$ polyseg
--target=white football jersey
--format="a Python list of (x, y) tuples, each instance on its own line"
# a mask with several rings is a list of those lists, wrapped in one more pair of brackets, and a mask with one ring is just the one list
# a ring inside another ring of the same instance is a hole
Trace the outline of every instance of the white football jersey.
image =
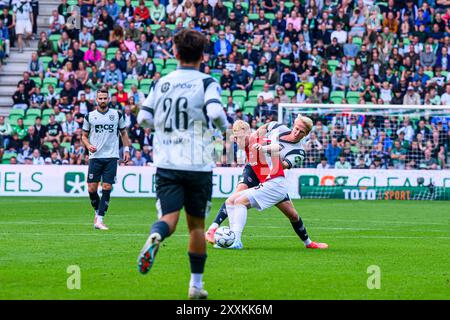
[(89, 142), (98, 149), (93, 153), (89, 153), (89, 159), (98, 158), (115, 158), (119, 159), (119, 131), (126, 128), (123, 115), (118, 111), (114, 109), (108, 109), (107, 113), (102, 113), (97, 110), (91, 111), (85, 116), (82, 129), (84, 131), (89, 133)]
[(291, 129), (286, 126), (273, 121), (268, 124), (266, 136), (272, 143), (276, 143), (281, 146), (280, 155), (281, 160), (285, 161), (289, 164), (291, 168), (295, 167), (299, 167), (306, 156), (303, 139), (296, 143), (290, 142), (283, 140), (283, 136), (287, 136), (291, 133)]
[(152, 88), (147, 98), (142, 105), (138, 121), (143, 124), (151, 118), (151, 126), (155, 128), (154, 143), (154, 163), (156, 167), (168, 169), (207, 172), (211, 171), (215, 164), (213, 157), (213, 129), (211, 121), (222, 130), (226, 129), (227, 121), (221, 102), (221, 88), (214, 78), (193, 68), (179, 67), (177, 70), (160, 79)]

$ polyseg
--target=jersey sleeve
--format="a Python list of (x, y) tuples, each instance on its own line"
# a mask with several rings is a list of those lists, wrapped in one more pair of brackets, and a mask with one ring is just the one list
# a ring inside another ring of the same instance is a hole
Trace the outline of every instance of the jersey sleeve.
[(82, 130), (86, 132), (90, 132), (89, 113), (88, 112), (84, 118), (82, 128)]
[(118, 122), (118, 126), (120, 130), (124, 130), (126, 128), (125, 119), (125, 118), (122, 113), (118, 111), (118, 118), (119, 118)]
[(228, 125), (228, 121), (222, 105), (221, 98), (221, 89), (219, 83), (213, 78), (203, 78), (203, 83), (205, 91), (204, 98), (204, 105), (208, 116), (212, 121), (216, 127), (223, 131), (227, 129)]

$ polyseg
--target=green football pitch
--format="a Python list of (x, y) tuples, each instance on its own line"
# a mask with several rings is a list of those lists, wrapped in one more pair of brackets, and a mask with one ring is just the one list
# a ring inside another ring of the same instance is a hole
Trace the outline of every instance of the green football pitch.
[[(287, 219), (275, 209), (259, 212), (250, 209), (243, 238), (244, 250), (238, 251), (214, 249), (209, 245), (204, 280), (210, 299), (450, 299), (449, 228), (449, 204), (445, 202), (386, 201), (358, 202), (339, 200), (300, 200), (295, 203), (312, 239), (330, 244), (328, 250), (307, 250), (295, 235)], [(153, 269), (145, 277), (137, 272), (136, 258), (147, 237), (150, 225), (156, 218), (154, 199), (133, 199), (113, 198), (106, 220), (110, 231), (97, 231), (92, 228), (92, 212), (87, 198), (80, 199), (52, 198), (0, 198), (0, 299), (185, 299), (190, 275), (187, 251), (187, 234), (185, 217), (181, 219), (176, 233), (165, 241), (160, 249)], [(80, 273), (80, 289), (68, 289), (68, 278), (73, 280), (70, 266), (78, 266)], [(211, 222), (222, 201), (218, 199), (213, 202), (213, 210), (207, 221)], [(368, 289), (377, 283), (375, 278), (380, 280), (378, 289)]]

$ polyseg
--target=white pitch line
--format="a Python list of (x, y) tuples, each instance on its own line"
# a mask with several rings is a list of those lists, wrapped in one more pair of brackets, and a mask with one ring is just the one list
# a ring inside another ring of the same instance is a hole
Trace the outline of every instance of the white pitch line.
[[(0, 233), (0, 236), (16, 235), (25, 236), (56, 236), (60, 237), (69, 236), (98, 236), (96, 237), (106, 235), (120, 237), (135, 237), (144, 238), (148, 236), (147, 234), (120, 234), (108, 232), (100, 232), (93, 233), (69, 233), (71, 234), (63, 233)], [(375, 239), (450, 239), (450, 237), (440, 236), (430, 236), (426, 237), (412, 236), (376, 236), (378, 235), (370, 236), (334, 236), (333, 234), (332, 238), (345, 239), (349, 238), (354, 239), (362, 238)], [(252, 235), (248, 237), (255, 238), (298, 238), (297, 236), (275, 235)], [(175, 234), (170, 237), (189, 237), (189, 234)]]
[[(1, 224), (16, 225), (63, 225), (86, 226), (90, 226), (90, 223), (66, 222), (60, 222), (62, 223), (54, 222), (41, 222), (35, 221), (31, 222), (19, 221), (10, 221), (6, 222), (2, 222)], [(313, 226), (312, 229), (325, 230), (350, 231), (380, 231), (384, 232), (388, 230), (385, 229), (367, 228), (339, 227)], [(274, 229), (290, 229), (289, 225), (283, 226), (261, 225), (246, 225), (246, 228), (251, 228)], [(146, 225), (145, 223), (141, 224), (127, 224), (117, 223), (117, 225), (124, 226), (134, 226), (141, 227)], [(426, 232), (447, 232), (450, 230), (426, 230)], [(409, 229), (408, 232), (419, 232), (423, 233), (425, 230), (413, 230)]]

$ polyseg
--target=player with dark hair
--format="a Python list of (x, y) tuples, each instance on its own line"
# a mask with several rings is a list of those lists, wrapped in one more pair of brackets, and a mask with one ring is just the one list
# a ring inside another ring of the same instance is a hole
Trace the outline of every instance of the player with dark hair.
[[(110, 197), (112, 186), (116, 181), (117, 167), (117, 163), (119, 159), (119, 134), (122, 139), (124, 147), (124, 163), (130, 161), (130, 153), (129, 149), (130, 143), (127, 132), (123, 115), (119, 111), (108, 108), (109, 98), (108, 90), (102, 88), (97, 91), (96, 102), (97, 106), (96, 110), (90, 112), (85, 116), (82, 128), (83, 130), (82, 141), (89, 153), (88, 186), (88, 190), (91, 204), (95, 211), (94, 225), (95, 229), (108, 230), (103, 221), (104, 217), (109, 205)], [(100, 199), (98, 193), (98, 186), (100, 181), (102, 181), (102, 195)]]
[(212, 169), (215, 164), (212, 155), (213, 134), (211, 122), (222, 132), (226, 130), (228, 123), (222, 106), (220, 85), (210, 76), (199, 71), (206, 42), (205, 36), (195, 30), (182, 30), (174, 36), (174, 52), (179, 64), (177, 70), (162, 78), (153, 86), (138, 115), (138, 122), (146, 127), (155, 127), (154, 144), (154, 163), (157, 168), (156, 177), (157, 210), (160, 218), (152, 225), (150, 234), (138, 258), (138, 266), (141, 273), (146, 274), (153, 265), (160, 243), (174, 232), (180, 215), (180, 211), (184, 206), (187, 216), (187, 223), (190, 237), (188, 253), (190, 261), (191, 275), (188, 295), (190, 299), (206, 299), (208, 294), (203, 288), (202, 280), (206, 258), (206, 244), (204, 240), (204, 223), (211, 206), (212, 184)]

